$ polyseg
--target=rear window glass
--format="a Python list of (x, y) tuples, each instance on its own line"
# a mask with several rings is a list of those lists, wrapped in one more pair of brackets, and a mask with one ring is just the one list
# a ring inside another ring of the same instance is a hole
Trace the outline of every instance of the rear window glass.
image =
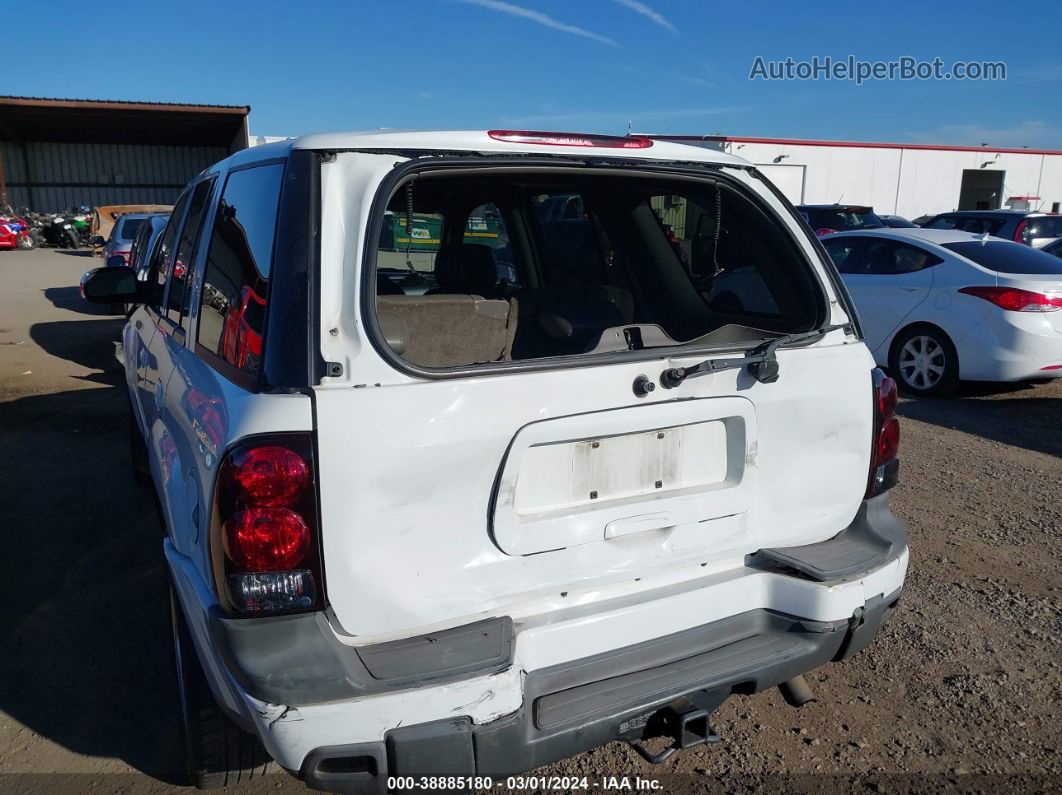
[(418, 175), (410, 198), (403, 187), (390, 200), (380, 233), (376, 278), (376, 307), (381, 330), (390, 348), (414, 365), (441, 367), (623, 351), (691, 343), (709, 344), (716, 333), (721, 341), (808, 330), (818, 325), (825, 306), (819, 282), (776, 218), (727, 185), (714, 185), (598, 174), (573, 176), (524, 174), (482, 176)]
[(1018, 243), (1006, 241), (964, 241), (942, 244), (948, 249), (992, 271), (1013, 274), (1062, 275), (1062, 259), (1040, 250)]
[(826, 228), (838, 231), (845, 231), (866, 228), (880, 228), (885, 226), (882, 220), (872, 211), (862, 208), (806, 208), (801, 208), (800, 212), (805, 215), (812, 229), (817, 230)]
[(944, 216), (933, 220), (925, 227), (933, 229), (951, 229), (978, 234), (996, 235), (1005, 224), (1005, 220), (985, 217)]
[(1062, 216), (1049, 216), (1045, 217), (1040, 217), (1030, 218), (1024, 230), (1025, 237), (1029, 239), (1036, 238), (1049, 238), (1062, 236)]
[(145, 219), (141, 218), (133, 219), (122, 219), (119, 225), (119, 230), (117, 238), (122, 241), (130, 241), (135, 235), (137, 231), (143, 223)]

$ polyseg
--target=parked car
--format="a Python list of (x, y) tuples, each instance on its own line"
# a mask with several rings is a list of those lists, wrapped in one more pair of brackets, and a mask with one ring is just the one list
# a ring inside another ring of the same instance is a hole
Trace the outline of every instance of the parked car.
[(130, 265), (130, 252), (134, 238), (138, 230), (148, 216), (142, 212), (123, 215), (116, 219), (106, 240), (100, 235), (93, 235), (89, 242), (95, 249), (102, 246), (104, 262), (107, 266)]
[(879, 365), (887, 366), (907, 392), (925, 397), (946, 394), (961, 380), (1016, 381), (1062, 377), (1062, 262), (1039, 250), (1003, 239), (957, 231), (928, 229), (896, 230), (834, 234), (822, 240), (856, 303), (868, 345)]
[(917, 224), (901, 216), (897, 215), (879, 214), (878, 217), (887, 228), (917, 228)]
[(822, 204), (824, 205), (798, 205), (797, 210), (818, 237), (836, 232), (858, 229), (881, 228), (885, 226), (884, 222), (876, 215), (871, 207), (858, 205)]
[(935, 229), (951, 229), (979, 234), (986, 234), (1011, 240), (1034, 247), (1041, 247), (1050, 241), (1062, 235), (1062, 215), (1011, 210), (995, 210), (975, 211), (971, 210), (945, 213), (936, 216), (923, 224), (924, 228)]
[[(145, 215), (137, 227), (127, 256), (116, 254), (105, 260), (105, 267), (131, 269), (139, 282), (147, 282), (151, 257), (169, 218), (169, 213)], [(113, 312), (129, 312), (135, 305), (120, 301), (112, 306)], [(85, 284), (92, 271), (88, 271), (81, 277), (80, 290), (81, 296), (85, 298)]]
[[(472, 788), (620, 738), (657, 762), (680, 748), (716, 740), (709, 716), (729, 695), (780, 686), (794, 704), (808, 697), (800, 674), (862, 650), (897, 607), (908, 559), (905, 532), (887, 506), (898, 469), (895, 383), (875, 367), (838, 274), (798, 218), (746, 161), (722, 152), (641, 138), (512, 131), (314, 135), (244, 150), (202, 172), (181, 195), (154, 251), (145, 283), (123, 268), (96, 268), (84, 285), (90, 301), (139, 303), (123, 331), (121, 351), (132, 410), (133, 469), (152, 482), (162, 506), (180, 699), (193, 779), (200, 785), (227, 783), (269, 757), (316, 789), (381, 793), (421, 774), (460, 776)], [(392, 279), (378, 280), (380, 230), (397, 215), (437, 217), (442, 293), (408, 294)], [(564, 259), (543, 243), (534, 207), (544, 196), (582, 196), (587, 223), (565, 227)], [(470, 237), (469, 217), (486, 217), (507, 242), (517, 284), (499, 276), (496, 248)], [(685, 259), (665, 230), (656, 209), (688, 220), (672, 227)], [(711, 229), (713, 244), (690, 245), (699, 228)], [(673, 750), (653, 751), (643, 743), (659, 735)], [(743, 268), (722, 293), (713, 281)]]
[(124, 215), (131, 214), (150, 214), (169, 213), (173, 207), (169, 205), (161, 205), (144, 204), (140, 205), (121, 205), (99, 206), (92, 210), (90, 220), (90, 236), (98, 235), (106, 241), (110, 236), (112, 227), (117, 219)]

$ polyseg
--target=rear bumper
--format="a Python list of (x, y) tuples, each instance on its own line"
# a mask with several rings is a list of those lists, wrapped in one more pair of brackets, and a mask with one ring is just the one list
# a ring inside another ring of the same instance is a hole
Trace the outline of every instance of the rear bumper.
[(1062, 332), (1055, 328), (1058, 313), (1028, 313), (993, 310), (958, 343), (961, 379), (1010, 382), (1033, 379), (1062, 377), (1062, 369), (1046, 370), (1042, 368), (1062, 365)]
[(530, 770), (618, 739), (640, 739), (656, 713), (680, 697), (711, 710), (732, 693), (754, 693), (775, 686), (830, 661), (842, 660), (864, 647), (896, 609), (899, 593), (874, 598), (847, 621), (813, 622), (765, 610), (749, 611), (718, 622), (589, 659), (583, 659), (527, 674), (523, 684), (523, 704), (515, 713), (479, 726), (464, 716), (393, 729), (380, 741), (315, 748), (308, 754), (298, 774), (311, 788), (337, 792), (384, 793), (389, 777), (453, 776), (497, 778)]
[[(528, 770), (640, 730), (647, 716), (680, 697), (715, 706), (733, 692), (758, 692), (833, 660), (840, 660), (865, 646), (896, 607), (908, 559), (904, 529), (890, 514), (886, 495), (864, 503), (848, 529), (829, 541), (797, 548), (762, 550), (731, 569), (589, 610), (572, 609), (541, 623), (512, 623), (506, 617), (393, 644), (356, 648), (339, 643), (320, 614), (261, 621), (227, 621), (205, 597), (182, 558), (168, 547), (167, 554), (204, 668), (218, 700), (244, 727), (258, 734), (275, 760), (314, 787), (336, 791), (382, 791), (389, 775), (499, 775)], [(424, 649), (445, 649), (440, 658)]]

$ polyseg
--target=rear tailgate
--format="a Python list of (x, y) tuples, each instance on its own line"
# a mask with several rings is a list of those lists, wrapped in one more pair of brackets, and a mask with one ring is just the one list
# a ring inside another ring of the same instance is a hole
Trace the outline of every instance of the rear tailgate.
[[(631, 387), (640, 375), (656, 380), (665, 368), (692, 365), (704, 356), (661, 357), (456, 377), (421, 377), (398, 371), (364, 337), (357, 285), (369, 205), (396, 157), (358, 153), (349, 169), (342, 158), (322, 172), (321, 343), (325, 359), (341, 363), (344, 376), (328, 379), (315, 389), (324, 565), (328, 601), (342, 629), (368, 643), (461, 624), (492, 614), (527, 616), (623, 595), (679, 578), (705, 576), (704, 564), (736, 568), (756, 549), (816, 542), (837, 534), (856, 516), (868, 477), (872, 416), (872, 358), (864, 345), (838, 329), (812, 345), (779, 350), (780, 377), (776, 383), (758, 383), (743, 371), (724, 371), (637, 398)], [(734, 172), (780, 214), (789, 211), (745, 172)], [(834, 296), (830, 295), (831, 324), (848, 321)]]
[(863, 345), (841, 344), (841, 331), (814, 347), (780, 352), (782, 376), (775, 384), (750, 384), (734, 371), (686, 382), (678, 399), (659, 390), (643, 403), (632, 396), (630, 385), (639, 374), (664, 368), (668, 360), (495, 377), (317, 390), (323, 540), (328, 598), (344, 630), (356, 635), (386, 636), (468, 621), (481, 614), (511, 612), (536, 600), (591, 599), (585, 591), (609, 583), (646, 581), (668, 570), (742, 556), (759, 548), (813, 542), (836, 534), (855, 516), (867, 479), (871, 425), (871, 361)]

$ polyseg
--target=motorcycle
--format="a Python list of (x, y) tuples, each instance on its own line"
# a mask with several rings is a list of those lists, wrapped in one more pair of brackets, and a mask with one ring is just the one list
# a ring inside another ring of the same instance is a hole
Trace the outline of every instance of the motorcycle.
[(48, 216), (41, 230), (45, 244), (59, 248), (80, 249), (81, 242), (72, 220), (69, 216), (61, 215)]
[(11, 207), (7, 207), (0, 210), (0, 223), (6, 227), (14, 238), (13, 242), (9, 247), (25, 250), (36, 247), (37, 241), (33, 234), (33, 230), (27, 220), (15, 214)]

